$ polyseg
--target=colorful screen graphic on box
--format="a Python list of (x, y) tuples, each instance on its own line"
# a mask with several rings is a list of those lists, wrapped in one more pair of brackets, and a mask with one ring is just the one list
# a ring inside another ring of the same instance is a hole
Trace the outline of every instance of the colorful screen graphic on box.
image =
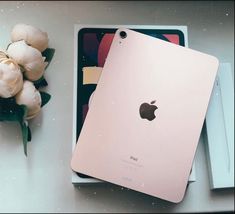
[[(78, 36), (78, 62), (77, 97), (77, 139), (78, 139), (82, 126), (89, 108), (89, 100), (91, 95), (96, 88), (97, 83), (102, 72), (103, 67), (111, 45), (116, 29), (98, 28), (84, 28), (79, 31)], [(180, 45), (185, 46), (184, 34), (180, 30), (170, 29), (132, 29), (134, 30), (160, 39)]]

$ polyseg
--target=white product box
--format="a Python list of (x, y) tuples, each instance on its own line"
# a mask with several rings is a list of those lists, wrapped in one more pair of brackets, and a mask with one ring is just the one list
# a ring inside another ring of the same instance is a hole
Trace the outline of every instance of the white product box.
[[(73, 151), (76, 145), (76, 144), (77, 116), (77, 86), (78, 64), (78, 33), (81, 29), (86, 28), (122, 28), (120, 27), (135, 29), (149, 29), (156, 30), (165, 29), (165, 30), (169, 29), (180, 30), (184, 35), (185, 48), (186, 47), (188, 47), (188, 39), (187, 26), (168, 26), (160, 25), (162, 26), (150, 25), (75, 25), (74, 28), (74, 87), (73, 108), (73, 134), (72, 149)], [(77, 175), (78, 174), (72, 171), (72, 182), (74, 185), (79, 184), (103, 183), (103, 181), (98, 180), (94, 178), (83, 178)], [(196, 180), (195, 163), (193, 163), (192, 171), (190, 176), (189, 178), (189, 182), (197, 181)]]
[(211, 189), (224, 188), (234, 187), (234, 88), (231, 67), (230, 63), (221, 63), (219, 69), (218, 73), (211, 98), (206, 117), (206, 138), (207, 157), (209, 165), (209, 171), (210, 177)]

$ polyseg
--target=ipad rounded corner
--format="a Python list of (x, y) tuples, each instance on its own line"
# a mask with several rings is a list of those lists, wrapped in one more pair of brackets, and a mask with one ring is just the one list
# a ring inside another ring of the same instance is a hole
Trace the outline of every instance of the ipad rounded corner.
[(184, 198), (185, 194), (186, 193), (184, 193), (180, 195), (176, 197), (176, 198), (171, 200), (171, 202), (176, 203), (174, 204), (178, 204), (182, 202)]
[(84, 26), (81, 26), (77, 31), (77, 37), (80, 38), (83, 34), (89, 30), (90, 29)]
[(218, 58), (214, 56), (212, 56), (215, 62), (217, 69), (219, 66), (220, 62)]
[(75, 173), (76, 171), (76, 169), (74, 159), (73, 157), (70, 162), (70, 167)]

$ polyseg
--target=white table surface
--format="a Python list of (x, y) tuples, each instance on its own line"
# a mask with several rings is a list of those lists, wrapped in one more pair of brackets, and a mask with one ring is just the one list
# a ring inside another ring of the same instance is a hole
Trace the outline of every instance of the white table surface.
[(99, 185), (74, 187), (71, 183), (70, 161), (71, 157), (72, 122), (73, 72), (73, 30), (74, 24), (108, 24), (187, 25), (189, 36), (189, 47), (217, 56), (222, 62), (231, 62), (234, 72), (234, 3), (221, 1), (211, 2), (198, 2), (194, 1), (178, 2), (73, 2), (62, 2), (0, 2), (0, 47), (5, 48), (10, 41), (11, 28), (17, 23), (26, 23), (37, 26), (47, 31), (50, 38), (50, 46), (56, 49), (56, 53), (52, 62), (47, 71), (46, 75), (49, 85), (46, 90), (52, 94), (52, 99), (39, 116), (30, 122), (33, 138), (28, 147), (29, 156), (26, 158), (23, 154), (23, 149), (21, 141), (21, 133), (19, 127), (13, 123), (0, 123), (0, 212), (193, 212), (234, 210), (234, 189), (215, 191), (211, 191), (209, 187), (208, 173), (203, 138), (200, 139), (196, 157), (197, 181), (190, 185), (183, 202), (179, 204), (173, 204), (136, 192), (112, 185)]

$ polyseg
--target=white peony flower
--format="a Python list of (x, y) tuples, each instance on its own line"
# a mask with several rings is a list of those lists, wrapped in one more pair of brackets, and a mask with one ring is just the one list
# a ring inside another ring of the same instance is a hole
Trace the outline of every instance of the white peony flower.
[(2, 50), (0, 50), (0, 60), (3, 59), (8, 58), (6, 53)]
[(12, 42), (20, 41), (21, 40), (25, 40), (27, 44), (37, 49), (41, 52), (45, 50), (48, 46), (48, 41), (49, 41), (47, 33), (42, 31), (39, 29), (29, 25), (23, 24), (18, 24), (14, 26), (11, 33), (11, 38)]
[(25, 80), (23, 84), (23, 88), (22, 89), (16, 96), (16, 103), (20, 105), (24, 105), (27, 106), (28, 110), (27, 117), (26, 119), (31, 119), (33, 118), (40, 112), (41, 108), (41, 96), (39, 92), (35, 87), (32, 82)]
[(24, 74), (26, 78), (32, 81), (35, 81), (41, 78), (44, 72), (47, 62), (44, 62), (45, 58), (44, 56), (43, 58), (41, 52), (36, 49), (32, 47), (27, 45), (24, 40), (21, 41), (15, 42), (9, 45), (7, 52), (9, 56), (10, 57), (15, 60), (18, 64), (22, 66), (24, 70)]
[(15, 96), (22, 88), (23, 86), (23, 77), (19, 67), (13, 60), (6, 57), (6, 54), (4, 57), (4, 52), (1, 52), (0, 50), (0, 97), (7, 98)]

